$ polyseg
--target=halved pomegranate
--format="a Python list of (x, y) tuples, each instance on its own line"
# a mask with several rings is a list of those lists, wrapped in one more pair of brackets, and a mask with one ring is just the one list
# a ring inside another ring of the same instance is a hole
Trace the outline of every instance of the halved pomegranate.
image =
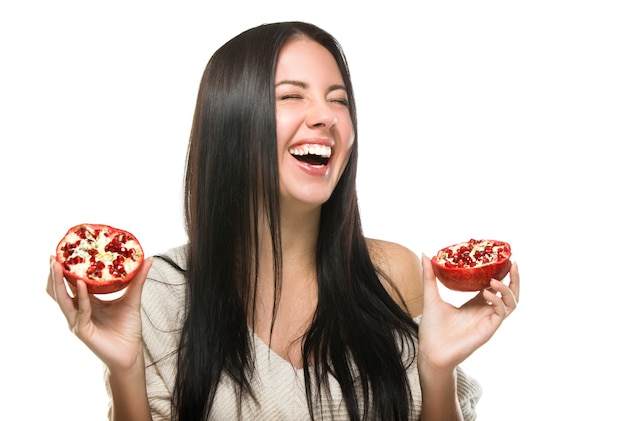
[(62, 265), (64, 274), (68, 282), (75, 286), (78, 278), (86, 283), (88, 291), (95, 294), (105, 294), (119, 291), (126, 287), (132, 279), (144, 260), (144, 252), (139, 242), (134, 235), (126, 231), (103, 224), (80, 224), (69, 229), (56, 248), (56, 259)]
[(478, 291), (488, 287), (492, 278), (502, 280), (510, 270), (511, 264), (510, 258), (512, 253), (510, 245), (506, 242), (494, 240), (480, 240), (470, 239), (469, 241), (460, 243), (443, 248), (431, 259), (435, 275), (448, 289), (459, 291)]

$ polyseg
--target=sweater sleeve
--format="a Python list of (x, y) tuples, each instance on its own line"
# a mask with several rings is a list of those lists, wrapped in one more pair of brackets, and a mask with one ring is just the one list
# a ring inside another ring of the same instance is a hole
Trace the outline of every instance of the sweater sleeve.
[(477, 419), (476, 408), (477, 404), (482, 394), (482, 388), (477, 381), (466, 374), (463, 368), (459, 366), (457, 369), (457, 392), (462, 412), (463, 417), (465, 421), (473, 421)]
[[(180, 333), (184, 317), (187, 286), (184, 273), (162, 258), (155, 257), (142, 292), (141, 314), (142, 320), (142, 334), (144, 346), (145, 372), (147, 393), (153, 421), (171, 421), (171, 401), (176, 377), (177, 365), (177, 350), (179, 345)], [(184, 248), (180, 247), (169, 251), (165, 256), (184, 268), (185, 255)], [(110, 396), (110, 385), (105, 381), (107, 390)], [(109, 404), (109, 419), (111, 419), (111, 404)]]

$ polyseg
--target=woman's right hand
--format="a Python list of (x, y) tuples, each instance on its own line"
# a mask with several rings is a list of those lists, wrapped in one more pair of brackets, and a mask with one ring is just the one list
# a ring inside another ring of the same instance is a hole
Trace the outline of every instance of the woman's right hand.
[(61, 266), (52, 255), (50, 261), (50, 270), (46, 291), (58, 304), (67, 320), (70, 330), (95, 353), (111, 371), (130, 369), (138, 360), (143, 359), (143, 352), (140, 307), (141, 294), (146, 277), (152, 263), (152, 259), (146, 259), (122, 296), (111, 301), (101, 300), (87, 291), (86, 283), (79, 280), (76, 289), (72, 289), (73, 297), (67, 290)]

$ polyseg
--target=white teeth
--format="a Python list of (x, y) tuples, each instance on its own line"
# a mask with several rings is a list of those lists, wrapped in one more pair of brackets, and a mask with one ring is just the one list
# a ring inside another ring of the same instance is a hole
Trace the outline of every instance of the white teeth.
[(289, 153), (296, 156), (303, 156), (308, 154), (315, 155), (326, 158), (330, 158), (331, 154), (331, 149), (329, 146), (316, 144), (305, 144), (295, 147), (289, 148)]

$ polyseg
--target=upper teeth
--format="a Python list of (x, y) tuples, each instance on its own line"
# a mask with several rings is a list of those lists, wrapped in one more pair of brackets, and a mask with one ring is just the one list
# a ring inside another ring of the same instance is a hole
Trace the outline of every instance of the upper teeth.
[(331, 149), (329, 146), (316, 144), (305, 144), (290, 148), (289, 151), (290, 154), (298, 156), (303, 156), (308, 154), (321, 156), (322, 157), (329, 158), (331, 155)]

